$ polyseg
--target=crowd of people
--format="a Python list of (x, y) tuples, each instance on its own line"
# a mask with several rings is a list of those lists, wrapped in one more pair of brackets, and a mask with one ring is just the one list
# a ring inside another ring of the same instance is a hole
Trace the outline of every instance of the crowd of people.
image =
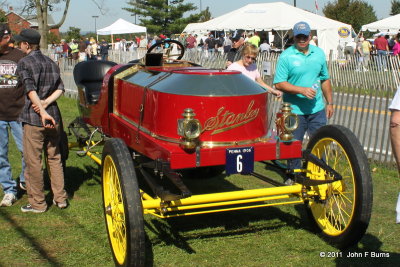
[(196, 34), (188, 33), (187, 36), (180, 36), (179, 39), (185, 46), (189, 52), (196, 51), (206, 51), (210, 53), (228, 54), (232, 49), (232, 48), (236, 49), (245, 43), (249, 43), (254, 45), (261, 52), (271, 52), (271, 46), (266, 38), (261, 43), (261, 39), (258, 32), (251, 32), (247, 33), (243, 31), (240, 32), (228, 33), (220, 33), (219, 36), (216, 36), (212, 33), (205, 33), (204, 35), (200, 36)]
[(369, 63), (372, 56), (376, 56), (376, 62), (377, 70), (386, 72), (389, 69), (388, 64), (388, 57), (391, 56), (397, 57), (400, 53), (400, 45), (399, 41), (400, 37), (400, 33), (392, 36), (384, 33), (379, 33), (375, 39), (365, 39), (362, 33), (354, 39), (347, 42), (341, 42), (338, 46), (339, 58), (343, 58), (350, 62), (355, 59), (357, 60), (356, 68), (355, 71), (361, 71), (365, 72), (369, 71)]
[[(251, 32), (247, 34), (243, 32), (233, 34), (227, 33), (226, 35), (222, 33), (216, 38), (211, 32), (199, 37), (197, 34), (178, 35), (173, 38), (163, 34), (155, 35), (148, 35), (134, 36), (129, 40), (118, 38), (114, 42), (110, 43), (103, 38), (99, 42), (93, 37), (89, 37), (69, 40), (69, 42), (63, 39), (58, 43), (53, 43), (48, 45), (49, 55), (54, 61), (59, 62), (61, 58), (70, 58), (79, 62), (89, 60), (108, 60), (109, 50), (119, 51), (140, 52), (144, 54), (152, 45), (160, 43), (164, 40), (169, 40), (174, 39), (180, 41), (184, 46), (187, 53), (198, 51), (206, 51), (206, 53), (214, 53), (227, 54), (232, 53), (232, 50), (236, 50), (245, 43), (250, 43), (256, 46), (260, 52), (271, 52), (272, 47), (265, 38), (262, 42), (258, 32)], [(161, 48), (168, 48), (169, 44), (164, 44)]]
[(68, 43), (64, 38), (58, 43), (53, 43), (48, 46), (48, 50), (50, 50), (50, 55), (52, 55), (52, 59), (57, 62), (62, 58), (70, 58), (75, 60), (79, 62), (89, 60), (108, 60), (108, 55), (109, 45), (103, 38), (100, 43), (92, 37), (90, 38), (73, 39)]

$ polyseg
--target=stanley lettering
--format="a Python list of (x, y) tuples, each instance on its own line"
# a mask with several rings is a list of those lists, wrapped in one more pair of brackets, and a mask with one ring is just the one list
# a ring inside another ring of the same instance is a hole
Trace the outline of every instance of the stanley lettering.
[(203, 131), (212, 131), (211, 135), (217, 134), (243, 125), (248, 123), (254, 120), (258, 116), (260, 108), (253, 108), (254, 104), (254, 100), (252, 100), (248, 106), (246, 112), (237, 114), (231, 112), (224, 107), (218, 108), (217, 115), (206, 120)]

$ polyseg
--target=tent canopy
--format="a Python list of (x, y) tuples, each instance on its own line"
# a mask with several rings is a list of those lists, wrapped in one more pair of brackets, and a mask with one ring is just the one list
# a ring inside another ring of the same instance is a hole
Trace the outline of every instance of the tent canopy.
[(392, 32), (398, 32), (400, 28), (400, 14), (399, 14), (392, 16), (369, 24), (367, 24), (362, 26), (361, 30), (364, 31), (368, 31), (366, 30), (373, 32), (378, 31), (385, 32), (383, 31)]
[(190, 33), (206, 33), (207, 31), (206, 27), (203, 26), (203, 23), (189, 23), (185, 28), (183, 31), (183, 32)]
[(212, 31), (215, 30), (220, 31), (225, 30), (225, 31), (242, 29), (244, 30), (267, 31), (275, 30), (276, 31), (290, 31), (296, 22), (304, 21), (310, 24), (311, 29), (317, 31), (319, 46), (328, 54), (331, 49), (336, 50), (340, 37), (338, 33), (340, 29), (346, 28), (351, 34), (351, 25), (330, 19), (293, 6), (282, 2), (250, 4), (221, 16), (200, 24), (192, 25), (188, 25), (189, 28), (183, 31), (189, 33), (191, 29)]
[(147, 32), (147, 31), (146, 27), (136, 25), (127, 21), (123, 19), (119, 18), (119, 19), (109, 26), (101, 29), (97, 30), (97, 34), (100, 35), (106, 35), (121, 34), (134, 33)]
[[(308, 22), (313, 30), (328, 29), (336, 29), (337, 31), (338, 26), (346, 26), (350, 27), (350, 25), (346, 24), (306, 11), (283, 2), (276, 2), (272, 3), (250, 4), (243, 7), (203, 23), (201, 23), (202, 29), (209, 30), (230, 30), (243, 29), (260, 31), (264, 30), (269, 31), (273, 30), (277, 31), (282, 30), (289, 30), (293, 28), (294, 24), (300, 21), (304, 21)], [(200, 25), (196, 25), (196, 29), (199, 29)]]

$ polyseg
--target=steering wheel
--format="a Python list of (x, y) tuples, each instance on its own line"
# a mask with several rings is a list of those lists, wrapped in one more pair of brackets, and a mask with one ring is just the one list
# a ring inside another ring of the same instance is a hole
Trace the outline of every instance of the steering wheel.
[[(147, 51), (147, 53), (151, 53), (155, 48), (165, 44), (170, 43), (170, 48), (166, 50), (164, 58), (168, 60), (168, 59), (172, 59), (172, 57), (177, 56), (176, 60), (180, 60), (183, 56), (185, 51), (185, 49), (182, 43), (178, 41), (174, 40), (163, 40), (160, 42), (158, 42), (152, 45)], [(171, 44), (177, 44), (178, 48), (179, 51), (180, 49), (180, 53), (178, 54), (170, 54), (172, 46)]]

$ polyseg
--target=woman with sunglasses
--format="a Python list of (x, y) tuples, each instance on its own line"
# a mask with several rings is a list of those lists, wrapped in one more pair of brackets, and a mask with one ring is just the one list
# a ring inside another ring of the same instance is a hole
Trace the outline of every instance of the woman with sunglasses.
[(241, 59), (235, 62), (228, 66), (227, 70), (236, 70), (242, 72), (246, 76), (256, 82), (260, 85), (270, 93), (278, 97), (282, 96), (282, 92), (273, 88), (269, 86), (263, 81), (255, 63), (258, 53), (258, 49), (254, 44), (246, 43), (241, 52)]

